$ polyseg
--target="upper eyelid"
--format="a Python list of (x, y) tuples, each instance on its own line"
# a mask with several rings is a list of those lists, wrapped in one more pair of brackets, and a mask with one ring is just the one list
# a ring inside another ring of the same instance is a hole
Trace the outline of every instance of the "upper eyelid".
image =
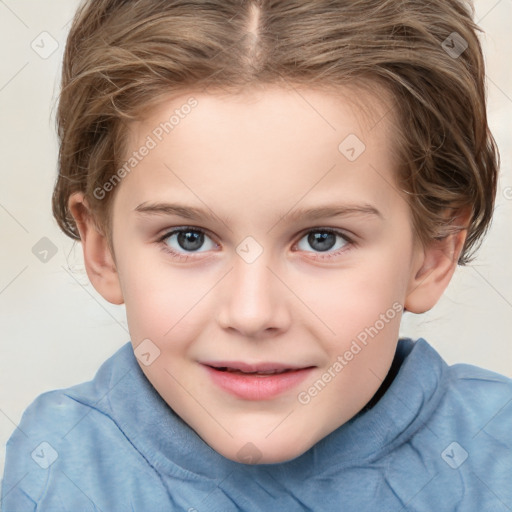
[(208, 236), (215, 241), (216, 237), (207, 229), (194, 226), (180, 226), (168, 229), (163, 231), (162, 234), (158, 238), (158, 240), (162, 241), (176, 233), (190, 231), (195, 231), (203, 233)]
[[(329, 232), (341, 237), (348, 242), (354, 243), (355, 236), (346, 233), (346, 231), (339, 228), (335, 228), (323, 226), (306, 228), (295, 235), (299, 240), (307, 234), (311, 232)], [(209, 230), (196, 226), (188, 226), (179, 226), (165, 230), (158, 240), (162, 241), (177, 233), (187, 231), (195, 231), (203, 233), (208, 236), (218, 245), (216, 238)]]
[(298, 241), (304, 237), (307, 234), (311, 232), (327, 232), (332, 233), (346, 241), (346, 242), (351, 244), (355, 244), (355, 239), (356, 237), (351, 234), (347, 234), (345, 230), (337, 229), (335, 228), (322, 227), (318, 228), (309, 228), (300, 232), (297, 236), (298, 236)]

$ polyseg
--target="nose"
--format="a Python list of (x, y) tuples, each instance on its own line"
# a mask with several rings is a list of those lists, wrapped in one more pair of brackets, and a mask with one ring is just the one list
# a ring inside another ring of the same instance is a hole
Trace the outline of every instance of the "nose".
[(259, 338), (264, 338), (286, 330), (290, 322), (289, 310), (287, 306), (291, 293), (276, 275), (276, 271), (270, 267), (264, 252), (256, 261), (249, 263), (235, 254), (232, 270), (223, 281), (219, 290), (219, 300), (217, 320), (222, 329), (234, 330), (244, 337)]

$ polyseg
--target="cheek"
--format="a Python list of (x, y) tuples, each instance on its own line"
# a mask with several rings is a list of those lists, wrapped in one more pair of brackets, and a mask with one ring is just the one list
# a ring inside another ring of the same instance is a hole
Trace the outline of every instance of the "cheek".
[(326, 334), (322, 336), (324, 350), (327, 356), (325, 370), (327, 379), (332, 379), (332, 383), (322, 399), (317, 401), (315, 406), (321, 414), (322, 403), (339, 403), (339, 396), (343, 397), (343, 409), (339, 411), (341, 421), (347, 420), (346, 414), (355, 414), (374, 395), (388, 372), (396, 349), (402, 312), (402, 305), (399, 286), (394, 273), (383, 274), (384, 266), (376, 265), (371, 272), (361, 272), (346, 279), (338, 281), (336, 287), (332, 286), (332, 291), (336, 296), (335, 304), (326, 302), (322, 317), (335, 334)]
[(123, 283), (127, 317), (133, 341), (137, 341), (145, 338), (154, 339), (159, 345), (176, 336), (177, 332), (184, 329), (197, 311), (200, 299), (209, 289), (203, 279), (203, 287), (195, 279), (192, 284), (191, 275), (183, 270), (172, 269), (167, 265), (154, 261), (150, 263), (147, 257), (145, 263), (137, 264), (135, 257), (131, 263), (125, 266), (123, 274), (126, 278)]
[(346, 341), (355, 337), (366, 328), (375, 324), (383, 314), (392, 325), (400, 320), (393, 322), (402, 300), (402, 278), (400, 270), (401, 262), (392, 265), (380, 254), (358, 263), (351, 268), (325, 271), (305, 281), (303, 277), (295, 281), (294, 292), (309, 309), (309, 313), (301, 304), (297, 303), (297, 308), (304, 309), (304, 315), (315, 316), (318, 334), (323, 333), (322, 337), (335, 347), (342, 340)]

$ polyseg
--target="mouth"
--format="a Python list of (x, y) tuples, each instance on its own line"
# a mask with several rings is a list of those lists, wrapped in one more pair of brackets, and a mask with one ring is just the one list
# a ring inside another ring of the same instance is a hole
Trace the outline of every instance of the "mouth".
[(206, 362), (202, 364), (212, 380), (220, 389), (245, 400), (268, 400), (294, 388), (308, 376), (315, 367), (311, 366), (299, 366), (268, 362), (268, 363), (249, 364), (241, 362)]
[(236, 373), (246, 375), (274, 375), (292, 371), (295, 371), (290, 369), (280, 370), (255, 371), (249, 372), (234, 368), (226, 367), (211, 367), (214, 369), (220, 371), (232, 373)]

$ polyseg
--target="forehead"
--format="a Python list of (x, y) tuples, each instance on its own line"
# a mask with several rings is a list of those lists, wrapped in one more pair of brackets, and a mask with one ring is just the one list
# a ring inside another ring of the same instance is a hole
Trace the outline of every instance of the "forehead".
[[(138, 120), (127, 125), (129, 140), (134, 142), (161, 123), (169, 120), (172, 115), (183, 108), (191, 98), (196, 99), (204, 115), (215, 108), (223, 110), (216, 113), (218, 121), (228, 120), (228, 117), (244, 116), (252, 106), (252, 114), (270, 109), (265, 112), (265, 123), (268, 129), (268, 121), (276, 121), (280, 116), (283, 120), (297, 114), (303, 116), (308, 123), (303, 126), (313, 129), (321, 121), (323, 125), (337, 131), (339, 119), (330, 119), (336, 116), (336, 111), (342, 111), (351, 115), (357, 122), (361, 131), (371, 130), (385, 119), (384, 128), (386, 129), (395, 124), (397, 112), (394, 107), (395, 99), (388, 87), (373, 80), (365, 80), (348, 82), (343, 85), (331, 85), (327, 84), (311, 86), (290, 83), (253, 85), (232, 91), (215, 89), (206, 91), (200, 90), (179, 91), (156, 98), (139, 112)], [(251, 119), (252, 124), (258, 121), (257, 117)], [(193, 117), (198, 117), (196, 108)]]
[(267, 87), (236, 94), (221, 92), (189, 92), (172, 96), (147, 112), (144, 119), (130, 125), (126, 160), (150, 141), (151, 149), (122, 182), (122, 188), (130, 188), (130, 208), (134, 209), (143, 201), (166, 200), (172, 190), (199, 206), (199, 197), (218, 203), (221, 196), (225, 206), (246, 204), (274, 207), (281, 203), (282, 209), (300, 201), (305, 207), (308, 200), (330, 201), (333, 191), (339, 190), (341, 195), (359, 194), (360, 199), (385, 201), (386, 197), (379, 190), (390, 186), (396, 166), (393, 143), (394, 119), (389, 97), (384, 94), (378, 98), (365, 88), (353, 86), (335, 90), (298, 87)]

